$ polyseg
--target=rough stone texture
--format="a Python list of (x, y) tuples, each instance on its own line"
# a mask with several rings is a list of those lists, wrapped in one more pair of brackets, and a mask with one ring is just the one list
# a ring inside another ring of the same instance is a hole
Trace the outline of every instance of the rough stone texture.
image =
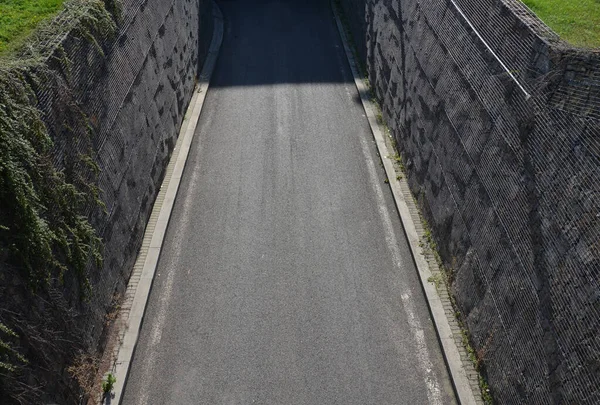
[[(96, 341), (101, 330), (101, 322), (114, 291), (123, 291), (138, 250), (147, 220), (194, 87), (198, 67), (205, 55), (199, 55), (199, 50), (206, 52), (210, 38), (212, 19), (209, 1), (193, 1), (126, 0), (123, 5), (123, 21), (119, 36), (113, 43), (107, 45), (105, 55), (96, 52), (93, 46), (74, 36), (67, 37), (63, 42), (64, 52), (76, 63), (67, 86), (93, 124), (92, 152), (101, 169), (99, 180), (102, 201), (106, 204), (106, 212), (92, 212), (93, 221), (105, 243), (104, 267), (99, 273), (92, 274), (93, 302), (87, 315), (91, 330), (89, 335), (90, 343)], [(57, 145), (55, 156), (59, 157), (71, 154), (72, 142), (60, 136), (62, 122), (55, 115), (46, 120)], [(56, 107), (51, 97), (45, 111), (55, 111)], [(199, 41), (200, 30), (209, 33)]]
[[(93, 292), (90, 299), (82, 302), (75, 277), (66, 275), (64, 284), (33, 296), (27, 290), (16, 272), (9, 277), (14, 286), (0, 286), (23, 312), (23, 320), (44, 318), (45, 325), (33, 324), (33, 329), (53, 336), (56, 342), (48, 342), (47, 350), (43, 354), (24, 346), (31, 369), (24, 382), (36, 389), (33, 399), (20, 399), (27, 402), (60, 403), (75, 403), (80, 392), (67, 369), (79, 349), (95, 351), (102, 343), (106, 315), (116, 294), (123, 293), (143, 237), (143, 232), (194, 88), (198, 72), (208, 51), (212, 35), (212, 1), (206, 0), (123, 0), (119, 34), (114, 40), (99, 43), (81, 34), (86, 31), (76, 28), (63, 38), (58, 38), (59, 45), (47, 61), (47, 67), (60, 73), (49, 76), (58, 82), (34, 87), (40, 108), (55, 145), (54, 164), (68, 171), (72, 160), (81, 153), (90, 153), (101, 169), (98, 180), (105, 209), (90, 208), (87, 214), (105, 243), (103, 267), (89, 274)], [(9, 401), (0, 391), (0, 402)], [(83, 112), (86, 119), (74, 116)]]
[[(143, 236), (143, 232), (194, 87), (199, 65), (203, 62), (212, 34), (212, 16), (209, 1), (195, 1), (125, 0), (123, 7), (123, 21), (119, 36), (109, 47), (104, 56), (96, 53), (75, 37), (68, 37), (63, 43), (66, 54), (83, 65), (73, 67), (77, 73), (70, 80), (69, 87), (93, 124), (93, 154), (100, 167), (99, 185), (102, 192), (101, 197), (106, 206), (106, 212), (92, 212), (93, 221), (105, 243), (104, 266), (99, 273), (92, 274), (93, 298), (87, 314), (90, 343), (97, 341), (102, 325), (102, 321), (113, 294), (124, 290)], [(56, 141), (56, 156), (60, 156), (72, 147), (67, 140), (60, 138), (60, 120), (47, 120)]]
[(411, 187), (431, 225), (445, 262), (457, 272), (453, 289), (479, 355), (483, 358), (491, 390), (498, 403), (566, 403), (589, 404), (600, 402), (600, 252), (600, 54), (570, 49), (517, 0), (340, 0), (377, 97), (381, 100), (384, 116), (404, 158)]

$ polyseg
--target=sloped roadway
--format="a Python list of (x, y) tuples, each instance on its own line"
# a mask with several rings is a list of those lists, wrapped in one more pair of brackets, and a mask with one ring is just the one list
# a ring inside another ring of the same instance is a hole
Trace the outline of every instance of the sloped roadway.
[(412, 259), (339, 38), (328, 0), (232, 0), (219, 2), (225, 18), (225, 37), (189, 157), (160, 260), (123, 400), (126, 405), (151, 404), (454, 404), (453, 391)]

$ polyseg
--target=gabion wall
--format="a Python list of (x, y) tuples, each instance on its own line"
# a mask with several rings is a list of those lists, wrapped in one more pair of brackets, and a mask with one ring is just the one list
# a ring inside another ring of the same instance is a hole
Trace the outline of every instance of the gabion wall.
[[(118, 38), (107, 44), (98, 44), (105, 50), (101, 53), (96, 45), (80, 37), (76, 31), (64, 38), (54, 57), (66, 54), (75, 65), (64, 76), (66, 87), (88, 118), (92, 128), (92, 156), (99, 166), (100, 171), (98, 183), (101, 191), (100, 199), (106, 206), (104, 210), (90, 211), (93, 222), (104, 242), (104, 268), (90, 275), (93, 289), (92, 303), (84, 311), (90, 343), (96, 342), (102, 330), (104, 316), (115, 292), (123, 291), (134, 263), (148, 218), (194, 87), (199, 67), (203, 62), (212, 34), (212, 15), (211, 2), (206, 0), (125, 0), (122, 5), (122, 17)], [(56, 85), (40, 98), (46, 121), (55, 141), (55, 156), (57, 165), (80, 148), (78, 142), (61, 136), (65, 112), (56, 102)]]
[(29, 362), (15, 391), (22, 397), (0, 390), (0, 401), (30, 403), (77, 403), (83, 392), (68, 369), (80, 351), (92, 353), (101, 348), (106, 317), (116, 295), (123, 293), (141, 244), (143, 233), (194, 88), (199, 68), (203, 65), (212, 37), (212, 0), (103, 0), (118, 21), (118, 35), (107, 38), (92, 35), (88, 29), (69, 19), (69, 13), (59, 14), (52, 24), (70, 27), (38, 48), (49, 50), (40, 68), (49, 81), (31, 84), (45, 123), (54, 142), (53, 165), (66, 171), (67, 178), (78, 174), (69, 173), (75, 160), (89, 155), (98, 167), (99, 198), (105, 207), (90, 207), (86, 214), (104, 242), (104, 260), (102, 268), (90, 271), (91, 296), (82, 302), (80, 289), (74, 276), (67, 274), (63, 283), (53, 283), (49, 290), (32, 294), (17, 272), (8, 273), (9, 268), (4, 268), (0, 283), (0, 291), (10, 299), (0, 305), (2, 311), (17, 311), (23, 327), (17, 325), (19, 332), (29, 326), (39, 336), (40, 344), (26, 343), (36, 336), (23, 336), (20, 349)]
[(340, 0), (377, 97), (382, 101), (384, 116), (404, 158), (411, 187), (433, 229), (444, 261), (456, 273), (452, 288), (478, 354), (484, 364), (491, 390), (499, 404), (595, 404), (600, 402), (600, 204), (600, 53), (570, 49), (517, 0)]

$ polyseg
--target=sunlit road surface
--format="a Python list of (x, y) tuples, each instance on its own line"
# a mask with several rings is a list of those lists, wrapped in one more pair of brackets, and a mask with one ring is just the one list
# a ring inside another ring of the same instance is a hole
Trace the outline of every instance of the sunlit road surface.
[(343, 404), (454, 404), (451, 385), (412, 259), (347, 62), (328, 1), (235, 1), (218, 2), (225, 16), (225, 38), (196, 133), (167, 234), (125, 393), (123, 404)]

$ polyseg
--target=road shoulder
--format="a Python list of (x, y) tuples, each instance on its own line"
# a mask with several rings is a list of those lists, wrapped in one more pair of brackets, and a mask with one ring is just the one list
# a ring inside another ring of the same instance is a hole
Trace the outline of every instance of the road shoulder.
[(202, 110), (212, 74), (218, 57), (223, 37), (223, 16), (217, 4), (213, 2), (214, 31), (211, 46), (182, 124), (176, 145), (174, 149), (144, 234), (142, 245), (133, 269), (119, 314), (118, 325), (118, 342), (113, 350), (110, 374), (117, 378), (111, 395), (103, 400), (107, 404), (119, 404), (125, 389), (130, 368), (142, 325), (143, 319), (168, 225), (197, 125)]
[(331, 5), (357, 89), (383, 164), (401, 221), (419, 276), (450, 376), (459, 403), (465, 405), (483, 404), (479, 387), (478, 375), (462, 343), (462, 333), (454, 314), (449, 295), (445, 283), (432, 283), (442, 272), (432, 255), (428, 254), (423, 247), (425, 232), (418, 210), (405, 177), (397, 171), (393, 158), (397, 153), (390, 140), (385, 135), (385, 127), (377, 120), (377, 107), (371, 100), (371, 93), (361, 75), (336, 5), (332, 0)]

